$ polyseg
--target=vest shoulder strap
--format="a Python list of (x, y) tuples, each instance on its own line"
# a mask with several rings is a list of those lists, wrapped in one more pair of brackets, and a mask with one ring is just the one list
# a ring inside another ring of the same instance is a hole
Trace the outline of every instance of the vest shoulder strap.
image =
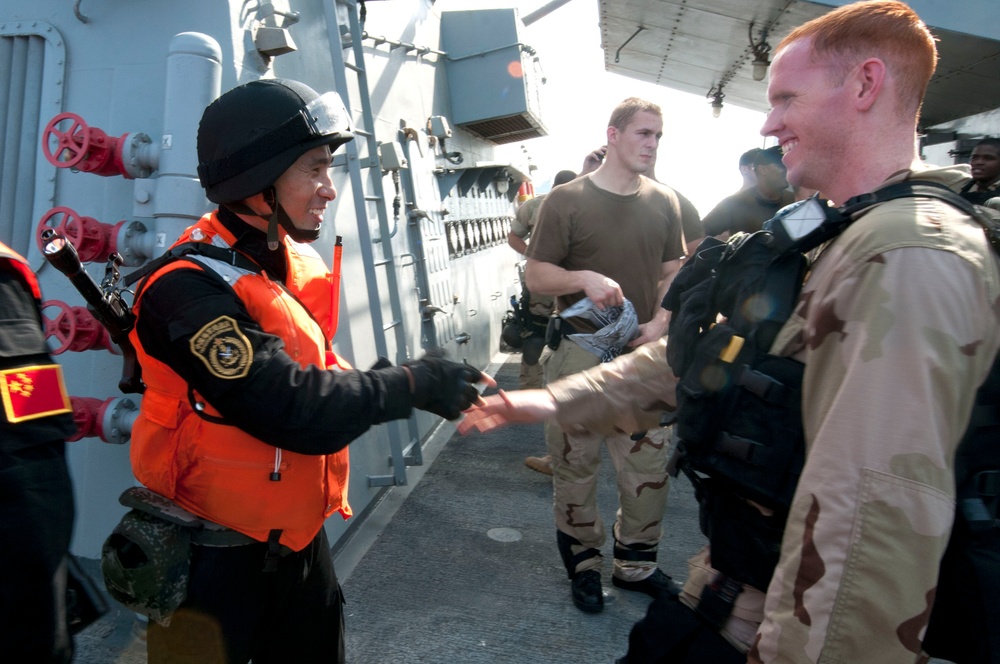
[(202, 242), (187, 242), (175, 246), (159, 257), (150, 261), (140, 269), (134, 271), (122, 279), (125, 285), (129, 286), (149, 276), (166, 264), (189, 255), (202, 256), (218, 260), (254, 273), (261, 273), (265, 270), (258, 264), (234, 249), (217, 246)]
[(1000, 220), (996, 219), (991, 212), (981, 206), (974, 204), (940, 183), (921, 180), (909, 180), (888, 186), (876, 192), (857, 197), (846, 204), (844, 208), (849, 208), (855, 200), (857, 205), (869, 206), (874, 204), (905, 197), (921, 197), (942, 200), (968, 215), (982, 227), (993, 250), (1000, 256)]

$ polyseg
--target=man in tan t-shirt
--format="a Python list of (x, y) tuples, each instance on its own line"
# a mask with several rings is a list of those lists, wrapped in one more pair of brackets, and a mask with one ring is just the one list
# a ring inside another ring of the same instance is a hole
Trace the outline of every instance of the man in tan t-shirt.
[[(667, 329), (667, 313), (659, 304), (685, 252), (679, 199), (673, 190), (641, 175), (654, 163), (664, 121), (658, 105), (631, 97), (614, 109), (607, 131), (607, 154), (599, 169), (551, 191), (540, 211), (527, 256), (526, 278), (529, 291), (557, 296), (557, 310), (562, 310), (586, 296), (600, 308), (623, 305), (626, 298), (635, 306), (640, 335), (629, 344), (633, 347), (662, 336)], [(589, 613), (603, 610), (601, 571), (605, 531), (595, 500), (601, 441), (605, 442), (617, 472), (620, 508), (614, 528), (614, 586), (655, 596), (673, 589), (673, 581), (655, 566), (667, 493), (668, 435), (660, 428), (633, 439), (624, 434), (604, 438), (587, 434), (566, 434), (556, 426), (546, 425), (546, 444), (553, 463), (554, 510), (559, 550), (572, 583), (572, 598), (577, 607)], [(541, 359), (546, 383), (599, 364), (601, 359), (564, 337), (556, 349), (544, 351)], [(576, 318), (567, 321), (576, 332), (595, 332), (589, 322)]]
[[(507, 239), (509, 246), (522, 255), (527, 252), (527, 245), (536, 222), (539, 209), (547, 194), (540, 194), (524, 201), (518, 208)], [(522, 351), (522, 359), (519, 380), (519, 389), (541, 388), (543, 379), (541, 367), (538, 363), (540, 351), (536, 345), (534, 354), (530, 351)], [(529, 292), (529, 313), (534, 317), (544, 317), (538, 319), (544, 327), (544, 320), (553, 312), (553, 297)], [(569, 182), (577, 176), (575, 172), (563, 169), (557, 173), (553, 181), (553, 187)], [(551, 474), (550, 464), (537, 467), (527, 464), (534, 469)], [(519, 266), (518, 270), (523, 291), (526, 287), (523, 281), (523, 272)]]

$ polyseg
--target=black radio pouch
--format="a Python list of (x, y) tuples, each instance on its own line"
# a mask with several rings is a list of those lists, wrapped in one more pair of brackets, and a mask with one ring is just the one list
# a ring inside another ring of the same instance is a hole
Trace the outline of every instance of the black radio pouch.
[(553, 351), (558, 349), (561, 343), (563, 336), (562, 326), (564, 323), (563, 319), (557, 314), (553, 314), (549, 317), (545, 335), (545, 345)]

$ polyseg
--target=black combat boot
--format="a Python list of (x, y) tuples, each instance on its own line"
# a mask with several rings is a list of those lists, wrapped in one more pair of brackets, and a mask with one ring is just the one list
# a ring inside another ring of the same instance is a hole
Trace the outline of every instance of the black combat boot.
[(581, 546), (580, 542), (573, 537), (557, 530), (557, 545), (568, 575), (572, 582), (572, 597), (575, 605), (584, 612), (595, 613), (602, 611), (604, 607), (603, 590), (601, 584), (600, 567), (593, 568), (578, 572), (576, 570), (580, 563), (591, 558), (603, 558), (597, 549), (589, 548), (574, 554), (571, 549), (572, 545)]

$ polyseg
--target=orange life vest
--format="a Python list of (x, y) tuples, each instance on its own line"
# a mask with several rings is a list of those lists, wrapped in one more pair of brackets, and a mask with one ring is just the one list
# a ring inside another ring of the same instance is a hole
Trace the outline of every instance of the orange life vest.
[[(347, 499), (349, 463), (347, 447), (331, 455), (302, 455), (269, 445), (234, 426), (209, 420), (222, 415), (194, 391), (194, 398), (209, 418), (203, 418), (193, 410), (189, 397), (189, 385), (167, 365), (148, 355), (134, 329), (130, 335), (141, 365), (146, 389), (132, 432), (131, 459), (134, 473), (140, 482), (197, 515), (264, 542), (272, 530), (281, 530), (280, 542), (295, 551), (301, 550), (313, 539), (328, 516), (338, 511), (346, 518), (352, 514)], [(284, 239), (288, 270), (284, 289), (264, 273), (252, 272), (215, 259), (201, 257), (197, 260), (222, 276), (233, 288), (236, 295), (263, 330), (284, 340), (287, 354), (303, 367), (313, 365), (336, 369), (350, 369), (350, 365), (329, 350), (332, 300), (330, 274), (323, 260), (311, 247)], [(175, 244), (204, 241), (228, 249), (236, 240), (212, 212), (184, 232)], [(169, 271), (201, 268), (188, 260), (175, 260), (152, 274), (142, 288)], [(133, 308), (141, 320), (141, 291)], [(269, 479), (274, 472), (281, 473), (279, 482)]]

